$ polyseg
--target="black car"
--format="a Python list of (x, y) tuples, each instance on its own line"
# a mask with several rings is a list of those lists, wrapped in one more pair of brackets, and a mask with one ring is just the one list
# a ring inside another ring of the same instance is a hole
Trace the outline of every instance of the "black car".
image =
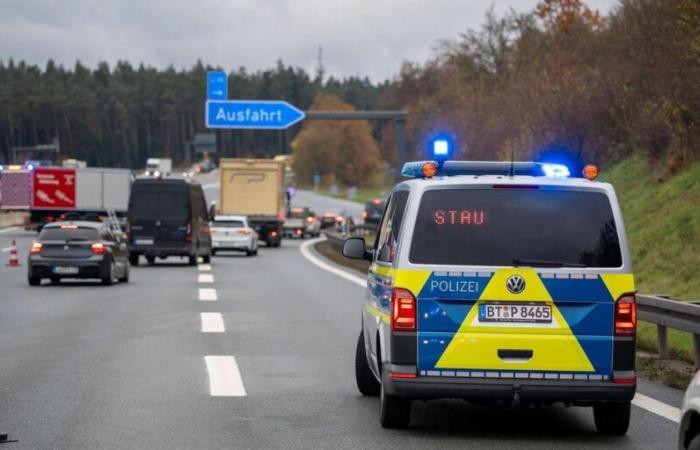
[(56, 222), (45, 225), (38, 237), (31, 247), (28, 263), (28, 281), (31, 286), (38, 286), (44, 278), (49, 278), (54, 285), (64, 278), (83, 279), (95, 278), (100, 279), (104, 285), (111, 285), (115, 278), (122, 282), (129, 282), (129, 254), (125, 239), (121, 233), (115, 233), (106, 223), (77, 221), (74, 222)]
[(212, 246), (208, 215), (202, 185), (181, 179), (162, 179), (144, 178), (135, 180), (132, 188), (127, 215), (128, 223), (128, 239), (131, 265), (138, 265), (140, 255), (144, 255), (149, 264), (153, 264), (156, 257), (165, 258), (169, 256), (187, 257), (190, 265), (195, 265), (199, 256), (207, 263), (210, 261)]
[(382, 218), (384, 209), (387, 201), (377, 198), (370, 201), (365, 204), (365, 208), (362, 214), (363, 219), (365, 224), (378, 226)]

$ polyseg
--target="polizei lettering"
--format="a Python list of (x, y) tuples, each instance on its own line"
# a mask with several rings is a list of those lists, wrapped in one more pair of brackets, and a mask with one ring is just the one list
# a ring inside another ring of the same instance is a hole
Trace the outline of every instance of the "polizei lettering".
[(430, 290), (435, 291), (457, 293), (479, 293), (480, 289), (479, 282), (477, 281), (444, 280), (430, 280)]

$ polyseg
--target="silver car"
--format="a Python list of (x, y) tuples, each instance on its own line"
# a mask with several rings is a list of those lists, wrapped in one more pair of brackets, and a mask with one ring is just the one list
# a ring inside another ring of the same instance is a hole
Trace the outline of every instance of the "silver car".
[(681, 419), (679, 431), (678, 449), (700, 450), (700, 370), (695, 375), (688, 387), (685, 393), (681, 414)]
[(237, 215), (217, 215), (210, 224), (210, 228), (212, 240), (212, 256), (220, 251), (244, 251), (247, 256), (257, 255), (258, 251), (258, 236), (256, 231), (250, 227), (245, 216)]

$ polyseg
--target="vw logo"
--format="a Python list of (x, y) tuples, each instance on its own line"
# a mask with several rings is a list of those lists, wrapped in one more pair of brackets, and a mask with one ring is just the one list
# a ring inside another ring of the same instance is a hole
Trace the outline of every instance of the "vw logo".
[(525, 280), (519, 275), (513, 275), (508, 278), (506, 282), (506, 289), (513, 294), (519, 294), (523, 292), (526, 286)]

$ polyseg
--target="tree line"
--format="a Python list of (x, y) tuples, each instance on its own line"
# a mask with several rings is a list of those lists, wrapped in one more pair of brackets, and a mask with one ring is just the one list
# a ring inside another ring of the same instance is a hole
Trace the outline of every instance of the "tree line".
[[(101, 62), (94, 70), (78, 62), (70, 69), (49, 61), (44, 68), (11, 59), (0, 63), (0, 163), (10, 161), (12, 148), (48, 144), (55, 138), (59, 138), (62, 156), (87, 160), (90, 165), (140, 168), (148, 157), (160, 156), (173, 158), (176, 163), (187, 163), (191, 157), (191, 143), (196, 132), (204, 132), (204, 109), (207, 71), (217, 69), (198, 62), (191, 69), (177, 70), (171, 67), (161, 70), (141, 64), (137, 68), (123, 60), (113, 67)], [(375, 109), (386, 84), (374, 84), (366, 78), (352, 77), (341, 79), (331, 77), (326, 79), (280, 62), (272, 69), (251, 73), (242, 68), (229, 74), (229, 97), (240, 99), (279, 99), (288, 101), (301, 109), (308, 109), (317, 93), (335, 94), (358, 109)], [(270, 131), (216, 130), (219, 150), (222, 156), (269, 156), (288, 152), (290, 143), (301, 128), (297, 126), (284, 132)]]

